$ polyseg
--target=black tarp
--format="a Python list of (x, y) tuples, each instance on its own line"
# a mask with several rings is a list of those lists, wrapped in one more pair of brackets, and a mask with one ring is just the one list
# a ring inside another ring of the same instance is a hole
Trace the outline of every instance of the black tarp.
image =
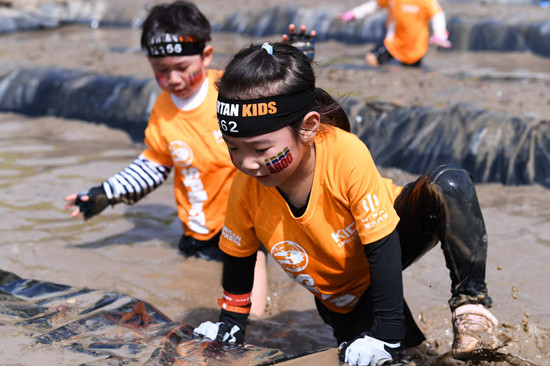
[(52, 116), (101, 123), (126, 131), (134, 141), (142, 141), (150, 110), (159, 92), (156, 82), (152, 79), (140, 79), (129, 76), (111, 76), (77, 70), (50, 68), (24, 69), (13, 69), (5, 75), (0, 77), (0, 111), (14, 112), (30, 116)]
[[(289, 5), (280, 5), (273, 7), (268, 7), (260, 11), (246, 11), (231, 13), (212, 23), (214, 31), (233, 32), (250, 36), (261, 37), (287, 33), (289, 24), (305, 24), (310, 29), (316, 29), (318, 41), (333, 40), (351, 44), (378, 43), (384, 38), (386, 13), (381, 12), (354, 22), (342, 23), (338, 17), (341, 8), (336, 6), (321, 6), (313, 8), (301, 8)], [(529, 51), (542, 56), (550, 57), (550, 20), (519, 18), (512, 22), (508, 19), (479, 19), (469, 16), (452, 16), (448, 21), (448, 29), (454, 50), (515, 52)], [(0, 13), (0, 34), (21, 30), (51, 28), (66, 24), (82, 24), (96, 26), (113, 26), (136, 27), (141, 25), (147, 13), (143, 3), (131, 4), (120, 2), (111, 2), (107, 4), (99, 2), (92, 2), (83, 6), (70, 6), (68, 3), (44, 3), (38, 8), (31, 10), (13, 9), (9, 12)], [(536, 6), (530, 1), (525, 1), (523, 6)]]
[(402, 107), (382, 102), (364, 104), (354, 117), (353, 130), (368, 146), (376, 163), (381, 166), (399, 168), (412, 173), (421, 174), (440, 164), (456, 164), (468, 170), (476, 182), (497, 182), (509, 185), (539, 184), (550, 189), (550, 120), (538, 120), (530, 118), (520, 118), (501, 113), (477, 109), (467, 104), (460, 104), (444, 109), (414, 106)]
[[(386, 102), (362, 103), (351, 99), (347, 102), (353, 130), (368, 146), (377, 164), (384, 167), (393, 167), (417, 174), (423, 173), (441, 163), (460, 165), (470, 171), (476, 182), (496, 182), (508, 185), (539, 184), (550, 189), (550, 121), (514, 116), (503, 113), (477, 109), (467, 104), (460, 104), (445, 108), (415, 106), (401, 107)], [(142, 142), (150, 110), (159, 91), (154, 80), (138, 79), (127, 76), (110, 76), (74, 70), (46, 68), (42, 69), (15, 69), (0, 79), (0, 111), (20, 113), (31, 116), (52, 116), (77, 119), (103, 124), (126, 131), (134, 141)]]
[[(219, 341), (204, 341), (193, 336), (192, 325), (174, 322), (151, 304), (117, 292), (77, 288), (59, 284), (21, 278), (12, 273), (0, 270), (0, 334), (18, 339), (15, 350), (2, 349), (5, 362), (10, 353), (36, 353), (36, 363), (46, 354), (53, 355), (65, 364), (98, 365), (138, 365), (142, 366), (173, 365), (270, 365), (291, 359), (280, 351), (251, 345), (239, 346), (222, 345)], [(31, 343), (25, 344), (21, 337)]]

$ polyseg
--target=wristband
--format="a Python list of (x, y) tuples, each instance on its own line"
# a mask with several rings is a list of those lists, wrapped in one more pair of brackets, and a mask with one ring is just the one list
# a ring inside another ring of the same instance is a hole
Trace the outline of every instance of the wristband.
[(240, 294), (233, 294), (228, 292), (224, 290), (223, 295), (223, 301), (229, 305), (231, 305), (243, 307), (250, 305), (251, 301), (251, 295), (250, 293)]
[(225, 301), (221, 298), (218, 298), (218, 303), (222, 309), (232, 312), (243, 314), (249, 314), (251, 309), (250, 305), (246, 307), (238, 306), (231, 305)]

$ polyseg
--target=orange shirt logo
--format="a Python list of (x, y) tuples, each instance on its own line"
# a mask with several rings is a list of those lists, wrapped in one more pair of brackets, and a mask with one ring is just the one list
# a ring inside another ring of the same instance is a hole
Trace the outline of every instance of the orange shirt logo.
[(303, 248), (298, 244), (291, 241), (284, 241), (274, 244), (271, 250), (271, 254), (283, 269), (289, 272), (299, 272), (303, 270), (307, 267), (308, 263), (308, 258), (307, 254)]
[(182, 141), (172, 141), (169, 146), (174, 164), (181, 168), (185, 168), (190, 166), (193, 160), (193, 152), (189, 145)]

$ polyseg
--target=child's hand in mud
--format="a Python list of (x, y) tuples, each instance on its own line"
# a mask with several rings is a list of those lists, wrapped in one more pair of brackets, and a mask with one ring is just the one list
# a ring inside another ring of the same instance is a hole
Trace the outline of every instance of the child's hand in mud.
[(71, 213), (71, 217), (75, 218), (81, 213), (83, 214), (84, 220), (86, 220), (100, 213), (110, 204), (103, 187), (102, 186), (98, 186), (90, 189), (90, 190), (76, 194), (72, 194), (64, 198), (67, 203), (65, 207), (68, 210), (75, 208)]

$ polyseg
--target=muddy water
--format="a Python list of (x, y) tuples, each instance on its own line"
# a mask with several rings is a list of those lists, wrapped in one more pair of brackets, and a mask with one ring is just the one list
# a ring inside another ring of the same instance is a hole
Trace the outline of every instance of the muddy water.
[[(194, 324), (217, 317), (216, 299), (219, 295), (221, 264), (194, 259), (185, 259), (177, 254), (176, 245), (181, 233), (172, 196), (172, 184), (170, 180), (135, 206), (116, 205), (88, 222), (72, 220), (64, 209), (63, 196), (87, 188), (127, 166), (141, 151), (142, 145), (131, 141), (125, 133), (101, 125), (50, 118), (31, 118), (10, 114), (0, 114), (0, 268), (20, 276), (82, 287), (119, 291), (151, 303), (173, 320)], [(317, 47), (319, 84), (336, 94), (352, 93), (356, 98), (388, 100), (403, 104), (445, 105), (460, 102), (473, 103), (481, 108), (503, 110), (516, 115), (535, 115), (541, 118), (550, 116), (549, 60), (526, 54), (496, 55), (464, 53), (454, 55), (430, 51), (423, 70), (384, 69), (376, 70), (363, 67), (361, 60), (365, 47), (350, 47), (328, 42)], [(477, 185), (489, 236), (489, 254), (487, 272), (489, 291), (495, 303), (494, 312), (501, 321), (502, 339), (508, 343), (501, 353), (513, 355), (498, 364), (520, 365), (523, 359), (537, 365), (550, 365), (550, 295), (547, 290), (550, 273), (550, 191), (537, 186), (509, 187), (498, 185)], [(149, 75), (148, 64), (135, 49), (139, 35), (136, 31), (120, 29), (106, 31), (72, 27), (54, 31), (22, 32), (4, 37), (0, 43), (0, 71), (21, 64), (35, 67), (49, 65), (66, 68), (81, 68), (110, 74)], [(270, 281), (268, 310), (263, 318), (251, 320), (246, 342), (280, 349), (289, 354), (335, 346), (330, 331), (317, 317), (311, 295), (293, 282), (271, 261), (268, 266)], [(461, 364), (446, 358), (451, 338), (449, 312), (446, 305), (449, 294), (449, 280), (440, 251), (436, 249), (404, 273), (406, 297), (428, 339), (426, 345), (416, 350), (419, 364)], [(41, 364), (42, 355), (24, 347), (24, 330), (3, 328), (0, 335), (0, 350), (12, 363)], [(231, 53), (250, 42), (247, 38), (219, 34), (215, 36), (215, 67), (222, 67)], [(404, 183), (415, 178), (401, 171), (382, 169), (384, 174)], [(61, 361), (61, 353), (53, 347), (50, 359)], [(317, 359), (310, 364), (331, 364)]]
[[(48, 118), (33, 119), (3, 113), (0, 117), (0, 208), (2, 219), (0, 226), (0, 268), (20, 276), (76, 286), (118, 291), (150, 302), (171, 318), (195, 324), (217, 315), (216, 300), (219, 290), (221, 264), (195, 259), (185, 259), (177, 254), (176, 245), (180, 232), (169, 181), (137, 205), (109, 208), (101, 215), (87, 222), (70, 219), (62, 199), (66, 194), (78, 191), (125, 167), (140, 152), (141, 146), (131, 142), (124, 132), (88, 123)], [(547, 364), (539, 358), (547, 359), (550, 329), (549, 296), (546, 280), (550, 274), (550, 192), (540, 187), (506, 187), (498, 185), (479, 185), (478, 189), (490, 239), (487, 279), (490, 292), (495, 302), (494, 312), (503, 323), (502, 332), (512, 338), (507, 350), (541, 365)], [(316, 316), (311, 295), (293, 282), (271, 261), (268, 267), (270, 282), (268, 311), (262, 319), (253, 319), (247, 342), (283, 350), (290, 354), (302, 351), (334, 346), (330, 331)], [(406, 296), (433, 348), (441, 356), (448, 350), (450, 339), (449, 313), (445, 305), (449, 292), (448, 276), (439, 250), (434, 250), (404, 273)], [(400, 171), (382, 170), (402, 184), (413, 177)]]

